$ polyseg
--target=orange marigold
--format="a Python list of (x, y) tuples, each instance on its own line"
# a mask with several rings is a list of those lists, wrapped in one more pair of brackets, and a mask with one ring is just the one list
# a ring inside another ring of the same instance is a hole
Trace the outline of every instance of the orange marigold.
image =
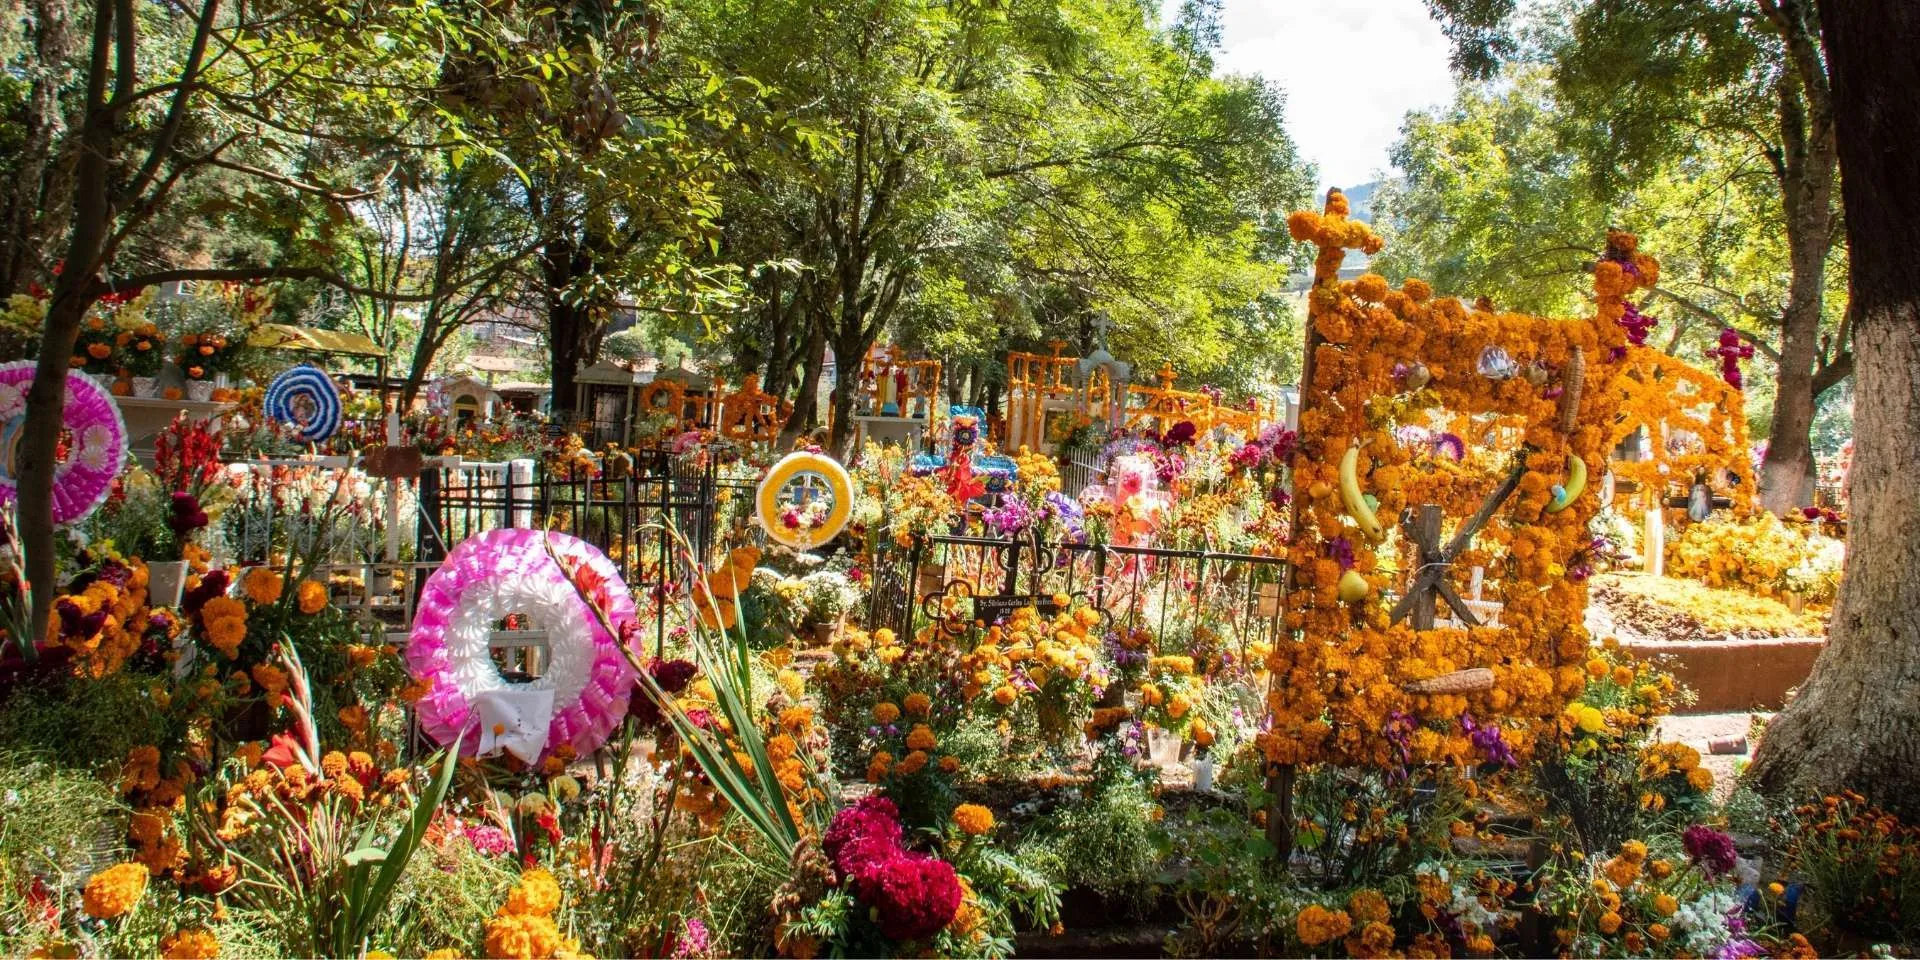
[(302, 580), (297, 589), (297, 601), (301, 612), (309, 615), (316, 614), (326, 607), (328, 600), (327, 588), (322, 584), (313, 580)]
[(159, 945), (159, 955), (164, 960), (211, 960), (220, 956), (220, 944), (212, 933), (202, 928), (178, 930), (164, 938)]
[(995, 826), (995, 818), (991, 809), (982, 805), (968, 803), (957, 806), (952, 813), (953, 823), (969, 836), (979, 836), (991, 832)]
[(147, 866), (136, 862), (119, 863), (93, 875), (86, 883), (83, 892), (83, 907), (88, 916), (98, 919), (113, 919), (130, 911), (144, 895), (150, 875)]
[(1344, 911), (1330, 911), (1318, 904), (1310, 904), (1299, 913), (1296, 919), (1296, 932), (1301, 942), (1310, 947), (1315, 947), (1346, 935), (1352, 926), (1351, 917)]

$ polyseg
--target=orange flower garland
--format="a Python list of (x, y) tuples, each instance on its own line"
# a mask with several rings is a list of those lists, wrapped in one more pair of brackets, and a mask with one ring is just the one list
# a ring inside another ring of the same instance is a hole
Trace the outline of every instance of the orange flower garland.
[[(1565, 575), (1587, 540), (1586, 528), (1598, 498), (1589, 491), (1560, 512), (1546, 512), (1556, 485), (1566, 482), (1568, 454), (1580, 456), (1596, 475), (1605, 465), (1620, 397), (1614, 388), (1626, 295), (1657, 279), (1657, 262), (1635, 252), (1631, 235), (1609, 235), (1609, 257), (1595, 269), (1596, 316), (1571, 322), (1496, 311), (1484, 301), (1470, 308), (1457, 299), (1435, 299), (1427, 283), (1410, 279), (1397, 291), (1371, 273), (1343, 285), (1336, 274), (1348, 247), (1376, 253), (1382, 243), (1364, 224), (1348, 220), (1346, 198), (1331, 190), (1324, 213), (1296, 212), (1288, 219), (1292, 237), (1319, 247), (1309, 312), (1317, 339), (1304, 398), (1293, 476), (1300, 512), (1290, 553), (1296, 583), (1288, 598), (1287, 623), (1300, 639), (1277, 645), (1267, 660), (1274, 679), (1267, 701), (1274, 725), (1259, 741), (1270, 762), (1288, 764), (1327, 761), (1363, 766), (1479, 760), (1458, 718), (1516, 721), (1505, 733), (1516, 753), (1529, 750), (1534, 726), (1551, 722), (1583, 684), (1585, 583)], [(1465, 520), (1515, 461), (1525, 464), (1517, 487), (1450, 572), (1461, 593), (1471, 565), (1482, 565), (1504, 606), (1500, 628), (1413, 630), (1408, 622), (1392, 625), (1376, 591), (1411, 580), (1411, 552), (1403, 550), (1401, 572), (1390, 571), (1343, 508), (1338, 464), (1354, 443), (1373, 467), (1360, 486), (1378, 499), (1377, 515), (1386, 527), (1410, 505), (1440, 504), (1450, 527)], [(1469, 458), (1415, 457), (1396, 439), (1396, 427), (1429, 423), (1437, 415), (1452, 415), (1451, 423), (1479, 424)], [(1412, 693), (1407, 685), (1475, 667), (1492, 669), (1492, 689), (1444, 693)], [(1371, 595), (1355, 603), (1340, 600), (1346, 555)], [(1478, 372), (1487, 350), (1503, 350), (1518, 374), (1499, 379)], [(1409, 718), (1416, 727), (1397, 739), (1387, 731), (1395, 717)]]

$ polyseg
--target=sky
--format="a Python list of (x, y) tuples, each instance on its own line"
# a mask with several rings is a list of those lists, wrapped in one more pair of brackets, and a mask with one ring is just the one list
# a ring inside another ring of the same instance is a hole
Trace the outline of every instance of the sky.
[(1370, 180), (1390, 167), (1388, 152), (1407, 111), (1450, 102), (1454, 85), (1448, 69), (1448, 43), (1420, 0), (1225, 0), (1222, 16), (1223, 50), (1216, 61), (1227, 72), (1259, 74), (1275, 82), (1286, 94), (1285, 124), (1301, 155), (1318, 166), (1321, 186), (1351, 187)]

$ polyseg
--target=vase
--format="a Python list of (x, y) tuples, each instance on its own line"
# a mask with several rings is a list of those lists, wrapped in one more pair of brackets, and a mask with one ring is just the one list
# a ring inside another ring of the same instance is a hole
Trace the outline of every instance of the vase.
[(215, 387), (212, 381), (206, 380), (187, 380), (185, 386), (187, 397), (190, 401), (204, 402), (210, 400)]
[(1194, 759), (1192, 766), (1194, 779), (1193, 786), (1195, 791), (1206, 792), (1213, 790), (1214, 776), (1214, 763), (1209, 757), (1202, 756)]
[(1787, 605), (1790, 611), (1796, 615), (1804, 612), (1805, 600), (1805, 594), (1799, 591), (1787, 591), (1786, 594)]
[(149, 376), (134, 376), (132, 380), (132, 396), (139, 398), (148, 398), (156, 396), (156, 389), (157, 377)]
[(148, 602), (150, 606), (159, 607), (177, 608), (181, 600), (187, 565), (185, 561), (152, 561), (147, 564), (149, 573)]

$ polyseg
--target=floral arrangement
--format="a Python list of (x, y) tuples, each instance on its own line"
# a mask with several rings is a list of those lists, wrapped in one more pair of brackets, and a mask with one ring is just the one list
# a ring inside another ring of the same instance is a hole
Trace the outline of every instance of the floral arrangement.
[(1822, 536), (1810, 536), (1807, 530), (1786, 524), (1773, 514), (1762, 511), (1744, 519), (1718, 518), (1689, 526), (1668, 543), (1667, 572), (1672, 576), (1695, 580), (1712, 587), (1738, 587), (1763, 596), (1776, 596), (1787, 590), (1799, 590), (1818, 602), (1830, 602), (1844, 564), (1845, 543)]
[[(1743, 397), (1738, 387), (1658, 350), (1637, 346), (1627, 351), (1625, 372), (1614, 380), (1621, 410), (1609, 437), (1610, 446), (1616, 446), (1644, 428), (1654, 436), (1666, 436), (1669, 442), (1653, 444), (1647, 459), (1612, 460), (1610, 466), (1618, 478), (1631, 481), (1658, 497), (1665, 497), (1671, 484), (1689, 489), (1696, 478), (1704, 478), (1715, 494), (1731, 498), (1735, 515), (1745, 517), (1753, 511), (1756, 486)], [(1676, 508), (1671, 519), (1685, 520), (1685, 512)]]
[[(1270, 760), (1288, 765), (1324, 759), (1385, 766), (1399, 759), (1387, 733), (1390, 716), (1405, 715), (1417, 726), (1448, 730), (1466, 713), (1512, 726), (1507, 738), (1521, 756), (1582, 681), (1577, 661), (1588, 645), (1582, 621), (1587, 585), (1567, 573), (1591, 540), (1585, 529), (1596, 498), (1573, 497), (1569, 509), (1550, 510), (1573, 456), (1589, 464), (1604, 464), (1618, 398), (1609, 385), (1622, 367), (1626, 294), (1653, 284), (1658, 265), (1636, 251), (1632, 235), (1610, 234), (1608, 255), (1595, 266), (1596, 314), (1585, 321), (1559, 321), (1464, 307), (1454, 299), (1436, 299), (1424, 281), (1410, 280), (1397, 292), (1373, 274), (1342, 284), (1336, 274), (1346, 248), (1379, 250), (1380, 242), (1365, 225), (1348, 219), (1346, 199), (1334, 190), (1323, 213), (1297, 212), (1288, 219), (1291, 234), (1319, 247), (1310, 311), (1315, 338), (1293, 466), (1295, 490), (1306, 492), (1290, 554), (1300, 578), (1286, 621), (1307, 640), (1277, 645), (1268, 663), (1278, 682), (1269, 698), (1274, 727), (1261, 739)], [(1377, 544), (1387, 536), (1383, 527), (1356, 521), (1344, 483), (1362, 486), (1379, 501), (1367, 517), (1395, 517), (1415, 502), (1437, 503), (1452, 518), (1471, 515), (1492, 484), (1460, 481), (1409, 493), (1408, 453), (1394, 438), (1395, 423), (1435, 406), (1459, 415), (1504, 414), (1517, 426), (1516, 488), (1454, 572), (1475, 564), (1499, 571), (1503, 629), (1415, 631), (1390, 625), (1374, 593), (1393, 582)], [(1471, 668), (1489, 669), (1494, 682), (1482, 690), (1435, 689), (1424, 682)], [(1434, 760), (1476, 762), (1469, 738), (1448, 735)], [(1343, 457), (1360, 448), (1373, 465), (1363, 478), (1342, 476)], [(1521, 376), (1517, 356), (1541, 376)]]

